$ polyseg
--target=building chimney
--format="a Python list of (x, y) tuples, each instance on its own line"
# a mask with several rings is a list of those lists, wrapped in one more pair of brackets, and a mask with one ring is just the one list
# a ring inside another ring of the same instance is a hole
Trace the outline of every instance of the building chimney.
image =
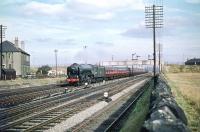
[(15, 42), (14, 42), (16, 47), (19, 47), (18, 42), (18, 37), (15, 37)]
[(25, 50), (25, 45), (24, 41), (21, 41), (21, 49), (24, 50)]

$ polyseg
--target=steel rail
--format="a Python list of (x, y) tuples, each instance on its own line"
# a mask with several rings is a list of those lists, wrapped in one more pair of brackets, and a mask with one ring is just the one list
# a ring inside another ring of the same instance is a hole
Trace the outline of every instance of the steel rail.
[(103, 131), (105, 132), (118, 131), (115, 129), (119, 129), (118, 126), (120, 125), (120, 121), (126, 117), (128, 112), (130, 111), (137, 102), (147, 89), (148, 87), (149, 89), (150, 83), (149, 81), (146, 86), (142, 87), (143, 88), (139, 90), (136, 94), (134, 100), (133, 98), (133, 102), (132, 100), (125, 109), (120, 113), (118, 117), (113, 120), (112, 123)]
[[(2, 126), (1, 129), (3, 129), (13, 126), (11, 125), (15, 125), (23, 122), (27, 120), (27, 119), (31, 119), (32, 118), (30, 117), (26, 119), (22, 119), (21, 122), (19, 119), (18, 123), (14, 122), (13, 123)], [(34, 116), (32, 116), (33, 119), (33, 117), (37, 117), (41, 115), (42, 114), (38, 114)], [(41, 112), (44, 114), (46, 112)], [(59, 109), (60, 109), (60, 107), (56, 108)], [(48, 112), (52, 112), (50, 111), (45, 111)], [(55, 109), (54, 108), (54, 110), (55, 110)], [(53, 110), (52, 109), (52, 111), (53, 111)]]

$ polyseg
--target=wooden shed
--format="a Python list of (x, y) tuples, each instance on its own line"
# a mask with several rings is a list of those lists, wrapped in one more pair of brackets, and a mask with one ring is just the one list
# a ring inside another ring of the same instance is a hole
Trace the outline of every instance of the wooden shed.
[(2, 69), (2, 72), (3, 80), (7, 80), (16, 79), (16, 71), (13, 69)]

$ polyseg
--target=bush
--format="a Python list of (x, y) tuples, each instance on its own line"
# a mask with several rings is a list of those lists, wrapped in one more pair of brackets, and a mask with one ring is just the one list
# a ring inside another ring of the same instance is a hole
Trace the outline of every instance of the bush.
[(48, 73), (48, 71), (52, 69), (50, 66), (46, 65), (39, 67), (36, 73), (38, 77), (46, 77)]

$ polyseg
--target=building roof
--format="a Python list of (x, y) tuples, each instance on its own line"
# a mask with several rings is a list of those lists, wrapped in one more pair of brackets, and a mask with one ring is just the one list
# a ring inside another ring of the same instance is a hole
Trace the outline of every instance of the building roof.
[[(16, 45), (11, 42), (6, 40), (7, 41), (2, 42), (2, 45), (3, 49), (2, 47), (3, 52), (21, 52), (22, 53), (30, 56), (30, 54), (29, 54), (20, 48), (15, 46)], [(1, 47), (0, 45), (0, 49), (1, 51)]]
[(188, 60), (185, 62), (186, 65), (190, 64), (188, 65), (196, 65), (194, 64), (200, 65), (200, 58), (195, 58)]
[(200, 62), (200, 58), (194, 58), (192, 59), (185, 61), (187, 62)]

